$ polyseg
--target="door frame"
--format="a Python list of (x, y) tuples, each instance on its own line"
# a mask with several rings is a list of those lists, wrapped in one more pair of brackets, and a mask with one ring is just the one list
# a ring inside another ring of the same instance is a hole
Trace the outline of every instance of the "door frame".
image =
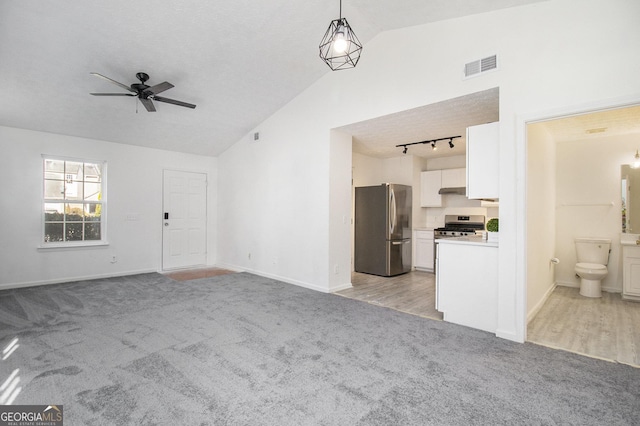
[(527, 258), (528, 246), (527, 223), (527, 184), (528, 180), (527, 161), (528, 150), (527, 131), (528, 124), (564, 118), (575, 115), (580, 115), (627, 107), (640, 105), (640, 95), (609, 99), (605, 99), (578, 105), (574, 105), (527, 114), (517, 114), (515, 127), (516, 139), (516, 198), (515, 203), (516, 219), (516, 284), (515, 288), (516, 316), (516, 335), (514, 340), (523, 342), (527, 340)]

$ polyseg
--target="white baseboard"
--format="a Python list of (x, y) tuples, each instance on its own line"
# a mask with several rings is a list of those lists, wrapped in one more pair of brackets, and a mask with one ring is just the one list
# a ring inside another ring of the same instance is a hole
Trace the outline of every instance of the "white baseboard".
[(346, 289), (353, 288), (353, 287), (352, 283), (346, 283), (338, 286), (330, 287), (329, 292), (329, 293), (333, 293), (341, 291)]
[[(580, 288), (580, 283), (571, 282), (567, 281), (557, 281), (555, 285), (559, 286), (574, 288)], [(622, 288), (620, 287), (616, 287), (602, 286), (602, 290), (611, 293), (622, 293)]]
[(565, 287), (578, 288), (580, 287), (580, 283), (579, 282), (569, 281), (556, 281), (556, 286), (561, 286)]
[(496, 336), (497, 337), (512, 341), (519, 343), (524, 343), (524, 339), (520, 337), (515, 333), (510, 331), (500, 330), (496, 330), (495, 334)]
[(344, 284), (339, 286), (329, 288), (317, 286), (317, 285), (297, 280), (295, 280), (277, 275), (247, 268), (242, 268), (236, 265), (225, 264), (221, 263), (216, 266), (226, 269), (234, 270), (240, 272), (245, 272), (264, 277), (280, 281), (313, 290), (324, 293), (331, 293), (352, 287), (351, 283)]
[(77, 277), (70, 277), (48, 280), (33, 281), (29, 282), (17, 283), (0, 284), (0, 290), (39, 286), (46, 285), (57, 284), (61, 283), (82, 281), (124, 276), (148, 273), (159, 272), (158, 270), (152, 269), (144, 269), (146, 270), (124, 271), (126, 272), (111, 273), (99, 274)]
[(546, 302), (555, 288), (556, 288), (558, 284), (555, 281), (547, 290), (543, 296), (527, 315), (527, 324), (536, 316), (542, 307)]

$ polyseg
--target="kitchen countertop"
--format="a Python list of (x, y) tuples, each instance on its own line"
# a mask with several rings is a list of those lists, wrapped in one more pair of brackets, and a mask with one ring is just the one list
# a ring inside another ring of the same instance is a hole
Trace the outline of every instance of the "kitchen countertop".
[(441, 244), (443, 243), (450, 244), (454, 244), (471, 245), (487, 247), (498, 247), (498, 241), (489, 241), (483, 238), (479, 235), (475, 236), (467, 236), (444, 238), (440, 239), (436, 238), (436, 241)]

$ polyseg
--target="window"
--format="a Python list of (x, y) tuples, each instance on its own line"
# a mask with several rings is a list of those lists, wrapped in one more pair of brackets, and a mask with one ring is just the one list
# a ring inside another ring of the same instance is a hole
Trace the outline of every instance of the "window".
[(44, 214), (43, 241), (46, 245), (84, 245), (88, 243), (100, 243), (105, 241), (105, 232), (104, 213), (106, 205), (105, 190), (106, 185), (105, 178), (106, 163), (44, 157), (43, 162)]

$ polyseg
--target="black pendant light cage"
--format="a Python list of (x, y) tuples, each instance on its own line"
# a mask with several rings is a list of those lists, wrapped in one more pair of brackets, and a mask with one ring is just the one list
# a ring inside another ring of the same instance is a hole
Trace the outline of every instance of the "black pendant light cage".
[[(362, 49), (362, 45), (353, 31), (345, 18), (340, 18), (332, 21), (329, 26), (319, 46), (320, 56), (327, 65), (333, 70), (340, 70), (355, 67), (359, 60)], [(336, 41), (343, 43), (344, 49), (336, 49)]]

